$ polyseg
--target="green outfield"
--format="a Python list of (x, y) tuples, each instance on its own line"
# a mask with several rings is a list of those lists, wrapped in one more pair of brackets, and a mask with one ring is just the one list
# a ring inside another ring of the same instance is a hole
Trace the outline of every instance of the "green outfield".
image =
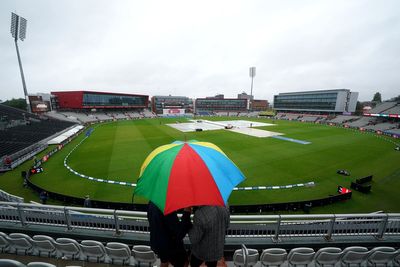
[[(259, 127), (265, 130), (282, 133), (286, 137), (312, 142), (304, 145), (272, 138), (258, 138), (223, 130), (183, 133), (164, 124), (174, 123), (178, 120), (182, 122), (187, 119), (145, 119), (130, 121), (120, 121), (98, 125), (93, 132), (68, 158), (68, 165), (79, 173), (98, 178), (127, 182), (136, 182), (141, 165), (148, 154), (157, 147), (178, 140), (193, 139), (210, 142), (219, 146), (236, 164), (248, 178), (239, 186), (276, 186), (310, 182), (315, 182), (315, 186), (289, 189), (238, 191), (233, 192), (230, 198), (230, 205), (286, 202), (321, 198), (335, 194), (338, 184), (350, 188), (350, 180), (373, 174), (372, 193), (364, 194), (355, 191), (351, 200), (323, 207), (313, 208), (313, 213), (340, 213), (369, 212), (381, 210), (388, 212), (400, 212), (400, 163), (400, 152), (394, 150), (394, 144), (381, 137), (366, 133), (323, 125), (297, 122), (260, 119), (251, 120), (276, 124), (272, 126)], [(32, 176), (32, 182), (50, 191), (83, 198), (88, 193), (92, 199), (114, 202), (132, 202), (133, 187), (91, 181), (77, 176), (64, 167), (63, 162), (67, 154), (85, 137), (83, 133), (51, 158), (43, 165), (45, 172)], [(38, 200), (37, 195), (29, 189), (22, 188), (21, 170), (29, 167), (30, 161), (14, 171), (0, 176), (0, 188), (10, 193), (23, 196), (27, 200)], [(337, 169), (346, 169), (352, 174), (348, 177), (336, 174)], [(135, 197), (135, 203), (145, 203), (144, 199)], [(232, 118), (214, 118), (214, 120), (232, 120)]]

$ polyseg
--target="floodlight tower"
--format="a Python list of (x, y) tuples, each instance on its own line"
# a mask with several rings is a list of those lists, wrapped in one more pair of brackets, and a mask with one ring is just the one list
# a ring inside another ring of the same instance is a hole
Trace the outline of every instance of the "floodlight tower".
[(26, 34), (27, 20), (24, 18), (12, 12), (11, 21), (11, 34), (14, 39), (15, 43), (20, 71), (21, 75), (24, 93), (25, 98), (27, 105), (27, 111), (31, 113), (31, 108), (27, 90), (24, 75), (23, 69), (18, 46), (18, 38), (22, 41), (24, 41)]
[(251, 78), (251, 87), (250, 102), (250, 109), (252, 109), (253, 95), (253, 79), (256, 75), (256, 67), (250, 67), (249, 71), (249, 75)]

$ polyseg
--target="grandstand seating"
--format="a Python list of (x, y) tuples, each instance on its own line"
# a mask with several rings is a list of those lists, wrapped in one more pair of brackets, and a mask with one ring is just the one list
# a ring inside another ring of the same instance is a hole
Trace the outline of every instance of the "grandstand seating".
[(131, 112), (126, 112), (127, 116), (129, 116), (131, 118), (135, 119), (142, 118), (142, 114), (141, 116), (138, 112), (134, 112), (130, 111)]
[(39, 117), (35, 114), (29, 113), (23, 110), (7, 106), (7, 105), (0, 104), (0, 117), (6, 117), (9, 121), (14, 120), (18, 120), (35, 119), (39, 119)]
[(130, 261), (131, 255), (131, 251), (128, 245), (122, 243), (114, 242), (108, 242), (105, 247), (106, 251), (107, 254), (110, 259), (112, 264), (116, 263), (117, 264), (121, 263), (120, 264), (124, 265)]
[(376, 121), (376, 118), (370, 117), (361, 117), (360, 119), (347, 123), (348, 126), (353, 127), (363, 127), (367, 125)]
[[(234, 253), (233, 257), (233, 261), (235, 266), (253, 266), (257, 264), (259, 257), (259, 252), (255, 249), (247, 249), (243, 244), (242, 249), (237, 249)], [(243, 255), (246, 254), (245, 256)]]
[(143, 245), (134, 245), (132, 249), (132, 255), (135, 260), (139, 263), (139, 266), (142, 263), (146, 263), (150, 265), (148, 266), (152, 266), (157, 260), (157, 258), (155, 254), (151, 249), (149, 246)]
[[(63, 259), (64, 265), (68, 265), (68, 261), (74, 261), (74, 266), (78, 260), (78, 265), (85, 266), (85, 262), (90, 262), (127, 265), (138, 265), (143, 264), (151, 266), (160, 261), (148, 245), (135, 245), (131, 246), (127, 244), (118, 242), (109, 242), (105, 245), (101, 242), (94, 240), (84, 240), (80, 241), (70, 238), (58, 238), (55, 242), (53, 238), (45, 236), (34, 236), (33, 239), (24, 234), (18, 233), (7, 234), (0, 232), (0, 248), (2, 248), (2, 253), (13, 253), (17, 250), (25, 250), (26, 255), (41, 256), (41, 262), (46, 263), (41, 265), (28, 264), (28, 266), (44, 266), (49, 261), (54, 263), (54, 259)], [(236, 249), (232, 257), (233, 265), (238, 266), (255, 266), (261, 264), (261, 266), (334, 266), (338, 265), (349, 266), (399, 266), (400, 251), (393, 247), (375, 247), (369, 250), (365, 247), (357, 246), (346, 247), (343, 249), (336, 247), (321, 247), (316, 250), (306, 247), (295, 247), (288, 250), (280, 248), (270, 248), (259, 250), (242, 245), (242, 248)], [(0, 266), (26, 266), (24, 265), (10, 265), (10, 260), (0, 260)], [(36, 238), (48, 242), (45, 249), (43, 251), (43, 243), (32, 242)], [(22, 260), (24, 256), (20, 256)]]
[(117, 119), (128, 119), (129, 117), (123, 113), (116, 113), (114, 117)]
[(358, 119), (361, 117), (357, 116), (351, 116), (339, 115), (334, 118), (330, 120), (328, 120), (328, 122), (337, 123), (342, 123), (352, 120)]
[(271, 249), (266, 249), (262, 251), (262, 253), (260, 257), (260, 259), (262, 266), (279, 266), (286, 262), (287, 258), (287, 254), (286, 250), (279, 248), (269, 248)]
[(46, 113), (45, 114), (45, 115), (51, 118), (61, 120), (77, 123), (79, 123), (79, 121), (75, 118), (72, 119), (65, 115), (61, 113), (55, 111), (51, 111)]
[(198, 110), (197, 115), (202, 116), (210, 116), (215, 115), (211, 112), (205, 111), (199, 111)]
[(400, 135), (400, 129), (389, 129), (391, 130), (386, 130), (385, 133), (393, 134), (397, 134)]
[(112, 120), (112, 117), (111, 117), (104, 113), (98, 112), (100, 113), (96, 113), (96, 116), (99, 121), (103, 121)]
[(55, 134), (64, 130), (73, 125), (73, 123), (64, 121), (50, 119), (48, 120), (42, 120), (31, 122), (31, 121), (27, 124), (5, 129), (0, 131), (0, 150), (1, 152), (0, 157), (6, 155), (10, 155), (25, 148), (30, 146)]
[(61, 112), (61, 114), (63, 114), (68, 118), (72, 120), (75, 118), (80, 122), (82, 123), (86, 123), (98, 121), (96, 117), (94, 115), (90, 114), (83, 113), (79, 112)]
[(300, 115), (299, 114), (285, 113), (278, 113), (276, 118), (278, 119), (291, 120), (296, 120), (298, 119)]
[(302, 117), (301, 120), (307, 122), (314, 122), (318, 120), (320, 118), (316, 116), (306, 116), (306, 115)]
[(374, 108), (372, 109), (367, 113), (375, 114), (384, 112), (390, 109), (395, 106), (396, 106), (397, 103), (395, 102), (383, 102), (379, 104)]
[(157, 117), (157, 115), (150, 111), (145, 109), (142, 113), (143, 117), (148, 118), (153, 118)]
[(397, 104), (397, 105), (389, 109), (384, 111), (384, 112), (381, 113), (386, 114), (400, 114), (400, 104)]
[(364, 127), (365, 129), (369, 130), (373, 130), (377, 131), (378, 130), (383, 131), (395, 128), (397, 128), (397, 124), (396, 126), (395, 124), (386, 122), (387, 123), (380, 123), (372, 125), (368, 125)]
[(247, 113), (247, 117), (258, 117), (259, 113), (259, 111), (255, 111)]

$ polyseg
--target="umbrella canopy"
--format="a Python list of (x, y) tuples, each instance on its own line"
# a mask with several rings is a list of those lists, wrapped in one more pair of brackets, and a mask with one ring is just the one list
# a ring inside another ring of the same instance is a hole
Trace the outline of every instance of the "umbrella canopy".
[(244, 175), (230, 159), (224, 154), (220, 148), (211, 143), (192, 140), (188, 142), (177, 141), (173, 143), (159, 147), (149, 154), (142, 166), (137, 186), (134, 194), (146, 197), (154, 203), (166, 214), (186, 207), (204, 205), (217, 205), (222, 206), (226, 205), (228, 199), (234, 187), (245, 179)]

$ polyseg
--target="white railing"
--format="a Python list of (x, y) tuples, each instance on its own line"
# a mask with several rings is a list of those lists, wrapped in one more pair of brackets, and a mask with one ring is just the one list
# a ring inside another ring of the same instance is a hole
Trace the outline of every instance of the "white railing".
[[(227, 244), (234, 244), (243, 238), (262, 243), (267, 239), (276, 242), (288, 238), (293, 241), (309, 238), (328, 241), (336, 238), (349, 237), (369, 237), (378, 240), (392, 237), (396, 239), (400, 238), (400, 213), (376, 213), (372, 214), (353, 214), (281, 215), (231, 215), (231, 222), (227, 234)], [(142, 239), (148, 239), (149, 232), (146, 212), (71, 207), (5, 202), (0, 202), (0, 228), (10, 226), (24, 229), (28, 227), (33, 230), (35, 226), (44, 226), (49, 231), (72, 231), (76, 234), (80, 231), (97, 230), (115, 235), (142, 235)]]
[(0, 189), (0, 200), (3, 201), (11, 202), (22, 203), (24, 202), (24, 199), (20, 197), (10, 194)]

